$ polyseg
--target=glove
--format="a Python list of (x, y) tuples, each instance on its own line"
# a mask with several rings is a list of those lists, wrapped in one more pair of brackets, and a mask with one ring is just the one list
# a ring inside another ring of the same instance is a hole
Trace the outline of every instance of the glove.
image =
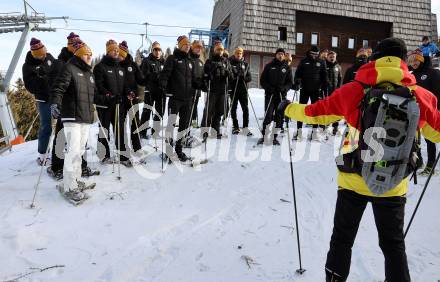
[(57, 104), (52, 104), (50, 107), (52, 117), (55, 119), (58, 119), (59, 118), (61, 114)]
[(285, 110), (291, 103), (291, 101), (287, 99), (286, 99), (282, 101), (281, 101), (279, 105), (278, 106), (277, 111), (279, 115), (284, 116)]
[(127, 96), (127, 97), (129, 101), (133, 101), (136, 97), (135, 93), (132, 91), (130, 91)]
[(105, 102), (108, 104), (112, 104), (114, 102), (115, 96), (110, 93), (106, 93), (105, 98)]

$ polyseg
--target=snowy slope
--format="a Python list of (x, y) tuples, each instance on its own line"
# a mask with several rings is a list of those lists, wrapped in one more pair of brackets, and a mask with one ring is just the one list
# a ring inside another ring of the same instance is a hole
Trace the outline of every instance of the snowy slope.
[[(295, 273), (298, 261), (292, 204), (281, 200), (293, 201), (288, 159), (287, 138), (283, 138), (282, 148), (253, 148), (258, 135), (246, 141), (243, 135), (220, 141), (213, 139), (209, 141), (210, 162), (200, 169), (170, 166), (164, 175), (160, 174), (160, 160), (157, 152), (151, 155), (146, 166), (133, 169), (122, 168), (122, 181), (117, 181), (111, 166), (91, 165), (102, 170), (102, 175), (93, 179), (98, 185), (95, 191), (90, 192), (91, 199), (79, 207), (74, 207), (63, 200), (55, 189), (55, 182), (44, 173), (35, 209), (29, 208), (39, 170), (35, 164), (37, 142), (29, 142), (0, 157), (0, 281), (12, 279), (33, 272), (18, 281), (188, 281), (193, 282), (314, 281), (324, 281), (323, 269), (331, 233), (336, 193), (334, 153), (340, 142), (332, 139), (326, 143), (299, 143), (295, 145), (295, 170), (303, 260), (307, 272), (299, 278)], [(409, 263), (413, 281), (440, 281), (440, 207), (440, 180), (436, 176), (426, 195), (407, 240)], [(371, 209), (368, 208), (363, 218), (353, 252), (352, 269), (349, 281), (384, 281), (383, 258), (377, 242), (377, 234)], [(425, 179), (420, 179), (420, 184), (411, 188), (408, 197), (407, 216), (409, 217), (422, 190)], [(263, 116), (263, 97), (261, 92), (254, 90), (251, 95), (259, 117)], [(252, 258), (255, 263), (247, 267), (245, 256)], [(91, 139), (96, 140), (97, 127), (93, 128)], [(255, 119), (251, 113), (251, 126), (256, 127)], [(192, 153), (200, 156), (200, 147)], [(58, 265), (42, 272), (37, 270)], [(96, 146), (95, 141), (90, 141), (90, 146)]]

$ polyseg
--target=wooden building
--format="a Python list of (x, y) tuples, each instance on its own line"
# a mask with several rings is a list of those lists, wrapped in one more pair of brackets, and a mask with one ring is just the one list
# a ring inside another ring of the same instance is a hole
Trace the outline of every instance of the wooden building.
[(362, 1), (350, 0), (252, 0), (216, 0), (213, 13), (212, 24), (212, 29), (229, 29), (230, 50), (241, 45), (245, 50), (245, 57), (250, 64), (253, 77), (253, 87), (257, 87), (260, 73), (265, 64), (273, 58), (273, 52), (280, 46), (295, 55), (294, 66), (314, 44), (321, 49), (331, 49), (338, 53), (338, 59), (345, 67), (353, 62), (356, 51), (362, 47), (370, 47), (374, 48), (381, 39), (392, 36), (398, 37), (405, 40), (409, 48), (415, 48), (419, 45), (423, 35), (429, 35), (437, 39), (437, 20), (435, 15), (431, 13), (431, 0), (408, 1), (404, 0), (366, 0)]

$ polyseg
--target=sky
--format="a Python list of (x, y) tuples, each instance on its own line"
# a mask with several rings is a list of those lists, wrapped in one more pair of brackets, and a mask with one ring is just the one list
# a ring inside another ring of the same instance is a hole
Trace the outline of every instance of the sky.
[[(109, 39), (113, 39), (119, 42), (126, 40), (132, 53), (142, 46), (141, 35), (126, 35), (114, 33), (96, 33), (76, 30), (81, 29), (90, 29), (103, 31), (137, 33), (145, 33), (144, 26), (77, 21), (73, 19), (92, 19), (131, 22), (136, 23), (146, 23), (164, 25), (183, 26), (210, 28), (214, 0), (188, 0), (184, 1), (160, 0), (121, 0), (117, 1), (87, 0), (64, 1), (60, 0), (28, 0), (29, 4), (37, 11), (48, 16), (67, 16), (72, 19), (66, 22), (62, 20), (52, 20), (47, 26), (58, 27), (57, 32), (34, 32), (28, 39), (35, 37), (43, 41), (49, 51), (55, 58), (66, 44), (66, 37), (70, 31), (76, 31), (80, 36), (92, 49), (95, 55), (105, 54), (105, 42)], [(149, 26), (148, 31), (151, 40), (160, 42), (164, 50), (168, 47), (174, 48), (178, 35), (189, 34), (190, 28), (169, 28)], [(21, 33), (0, 34), (0, 50), (2, 50), (0, 58), (0, 72), (4, 73), (8, 67)], [(0, 1), (0, 13), (9, 12), (23, 12), (23, 2), (20, 0)], [(21, 76), (21, 69), (26, 53), (29, 49), (29, 44), (27, 43), (15, 72), (14, 80)], [(432, 0), (432, 11), (439, 15), (439, 31), (440, 29), (440, 0)], [(143, 47), (147, 47), (145, 40)]]
[[(211, 23), (214, 0), (188, 0), (184, 1), (160, 0), (121, 0), (117, 1), (85, 0), (66, 1), (58, 0), (28, 0), (29, 4), (37, 11), (49, 17), (67, 16), (73, 19), (92, 19), (141, 23), (147, 22), (152, 24), (209, 28)], [(60, 51), (67, 43), (66, 37), (71, 30), (80, 35), (81, 39), (89, 45), (95, 55), (105, 54), (105, 44), (108, 39), (113, 39), (119, 42), (126, 40), (132, 55), (142, 44), (142, 35), (126, 35), (114, 33), (100, 33), (77, 31), (77, 29), (90, 29), (104, 31), (136, 33), (138, 34), (145, 33), (145, 26), (116, 24), (68, 20), (66, 24), (65, 20), (54, 20), (49, 24), (43, 26), (58, 27), (57, 32), (33, 32), (28, 39), (28, 43), (31, 37), (36, 37), (42, 41), (53, 56), (57, 57)], [(191, 29), (185, 28), (169, 28), (149, 26), (148, 31), (151, 40), (160, 42), (164, 51), (168, 47), (174, 48), (178, 36), (184, 34), (188, 35)], [(0, 70), (3, 74), (8, 67), (20, 37), (21, 33), (0, 34), (0, 50), (2, 50), (0, 58)], [(11, 12), (24, 12), (23, 1), (18, 0), (0, 1), (0, 13)], [(14, 80), (21, 76), (21, 67), (29, 47), (27, 42), (15, 72)], [(147, 43), (144, 39), (144, 47), (147, 48)]]

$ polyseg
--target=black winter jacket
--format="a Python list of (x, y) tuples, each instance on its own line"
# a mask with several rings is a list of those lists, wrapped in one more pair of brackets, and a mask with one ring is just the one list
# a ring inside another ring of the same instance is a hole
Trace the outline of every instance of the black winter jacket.
[(58, 60), (63, 61), (61, 62), (67, 63), (74, 55), (73, 53), (69, 51), (67, 47), (63, 47), (58, 57)]
[(241, 60), (236, 59), (235, 56), (231, 56), (229, 60), (230, 60), (231, 68), (233, 73), (234, 79), (230, 85), (230, 89), (234, 92), (236, 87), (236, 93), (247, 93), (247, 89), (246, 84), (252, 81), (252, 76), (251, 76), (249, 64), (243, 59)]
[(193, 61), (194, 67), (194, 80), (193, 78), (194, 84), (194, 88), (197, 90), (201, 90), (206, 88), (204, 84), (204, 64), (199, 55), (193, 54), (195, 53), (190, 52), (190, 57)]
[(173, 54), (168, 57), (166, 61), (163, 69), (160, 75), (160, 82), (162, 89), (166, 90), (166, 94), (171, 94), (174, 99), (181, 101), (191, 101), (193, 94), (193, 73), (194, 69), (193, 62), (190, 58), (188, 54), (179, 50), (180, 49), (175, 49)]
[(319, 59), (315, 60), (311, 57), (309, 52), (306, 57), (300, 63), (296, 71), (294, 81), (295, 79), (295, 83), (300, 83), (303, 89), (307, 91), (316, 91), (320, 89), (326, 89), (328, 82), (327, 76), (326, 65), (325, 61)]
[[(102, 60), (95, 66), (93, 71), (96, 82), (96, 86), (98, 90), (95, 100), (97, 107), (104, 108), (114, 106), (115, 102), (120, 99), (124, 99), (129, 92), (125, 85), (125, 74), (124, 70), (117, 61), (108, 56), (104, 56)], [(116, 99), (111, 99), (112, 96)]]
[(210, 89), (211, 93), (214, 93), (218, 95), (223, 94), (228, 90), (227, 85), (229, 83), (233, 80), (233, 76), (230, 64), (228, 59), (222, 56), (215, 55), (206, 61), (204, 68), (204, 78), (206, 86), (210, 85)]
[(25, 62), (22, 68), (23, 78), (24, 84), (27, 90), (34, 95), (36, 100), (40, 102), (46, 102), (50, 100), (50, 89), (57, 75), (58, 67), (57, 69), (58, 61), (54, 59), (52, 55), (48, 52), (44, 61), (36, 59), (32, 56), (31, 52), (29, 51), (26, 56)]
[(151, 54), (143, 60), (141, 67), (145, 82), (146, 89), (153, 94), (162, 93), (160, 85), (160, 79), (159, 81), (160, 74), (163, 69), (165, 61), (162, 56), (159, 60)]
[(63, 122), (67, 122), (86, 123), (90, 124), (94, 122), (94, 109), (93, 105), (96, 88), (94, 77), (90, 66), (88, 65), (78, 57), (73, 57), (68, 63), (64, 64), (60, 73), (57, 77), (51, 91), (51, 104), (56, 104), (61, 110), (61, 118)]
[(344, 84), (346, 84), (354, 81), (355, 79), (356, 74), (359, 69), (368, 62), (368, 59), (366, 58), (356, 58), (354, 65), (352, 66), (348, 69), (347, 70), (344, 76), (343, 83)]
[(293, 85), (292, 80), (291, 69), (286, 62), (277, 60), (275, 57), (270, 63), (266, 64), (260, 79), (260, 83), (265, 92), (266, 95), (279, 95), (280, 92), (284, 98), (287, 94), (287, 92), (291, 89)]
[(413, 70), (413, 74), (416, 78), (417, 82), (417, 85), (422, 87), (430, 91), (436, 96), (438, 100), (437, 109), (440, 109), (440, 70), (434, 69), (431, 65), (430, 59), (425, 57), (425, 62), (420, 65), (418, 69)]
[(328, 85), (327, 89), (329, 94), (333, 93), (336, 89), (340, 88), (342, 84), (342, 69), (341, 67), (337, 62), (333, 63), (327, 61), (326, 65), (328, 80)]
[[(131, 55), (127, 53), (127, 57), (124, 60), (120, 62), (120, 66), (124, 69), (125, 75), (125, 86), (129, 92), (134, 92), (136, 96), (138, 92), (137, 90), (139, 85), (144, 85), (145, 81), (145, 80), (141, 71), (139, 67), (134, 61)], [(127, 98), (127, 104), (130, 105), (130, 103)], [(137, 104), (137, 99), (136, 101), (132, 101)]]

